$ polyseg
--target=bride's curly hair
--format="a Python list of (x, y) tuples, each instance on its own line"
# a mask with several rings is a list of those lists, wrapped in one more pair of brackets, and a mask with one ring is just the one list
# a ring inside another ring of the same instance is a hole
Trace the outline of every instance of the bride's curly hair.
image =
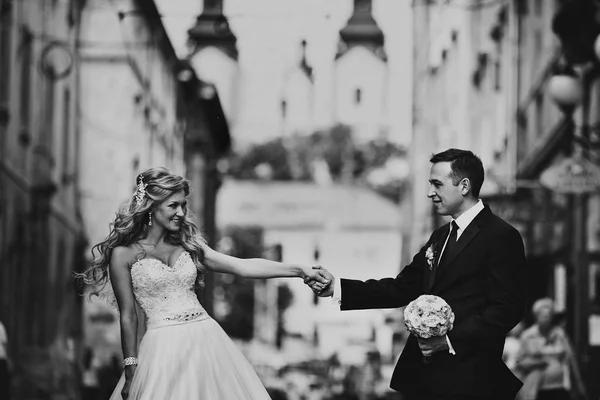
[[(109, 275), (108, 268), (114, 247), (123, 246), (129, 246), (147, 237), (149, 214), (158, 205), (177, 192), (183, 190), (186, 196), (190, 194), (189, 180), (174, 174), (165, 168), (159, 167), (149, 169), (139, 174), (136, 180), (138, 187), (126, 206), (117, 213), (109, 234), (106, 239), (91, 248), (93, 258), (90, 268), (81, 273), (76, 273), (75, 277), (93, 288), (90, 295), (97, 295), (102, 291), (109, 281)], [(166, 231), (165, 241), (173, 245), (183, 247), (190, 255), (198, 271), (197, 285), (202, 286), (206, 269), (203, 264), (205, 254), (200, 243), (205, 243), (197, 226), (192, 219), (191, 212), (187, 209), (178, 231)]]

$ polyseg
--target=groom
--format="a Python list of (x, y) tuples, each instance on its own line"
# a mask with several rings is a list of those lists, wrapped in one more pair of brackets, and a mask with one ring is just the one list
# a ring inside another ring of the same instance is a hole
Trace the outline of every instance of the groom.
[[(450, 149), (432, 156), (431, 161), (429, 198), (438, 214), (452, 217), (451, 222), (434, 231), (425, 245), (407, 266), (395, 278), (361, 281), (335, 278), (323, 269), (332, 283), (323, 289), (311, 282), (307, 282), (317, 295), (337, 299), (342, 310), (349, 310), (403, 307), (422, 294), (438, 295), (448, 302), (455, 314), (454, 328), (445, 336), (420, 339), (411, 334), (395, 368), (390, 387), (403, 393), (407, 399), (432, 400), (512, 400), (522, 385), (501, 360), (506, 334), (521, 320), (525, 308), (523, 283), (526, 265), (523, 242), (517, 230), (494, 214), (478, 197), (484, 178), (482, 161), (470, 151)], [(423, 365), (422, 354), (431, 354), (431, 363)]]

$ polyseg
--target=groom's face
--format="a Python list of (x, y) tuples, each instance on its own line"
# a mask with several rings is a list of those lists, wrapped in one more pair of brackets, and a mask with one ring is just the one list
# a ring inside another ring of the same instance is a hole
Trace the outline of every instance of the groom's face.
[(454, 185), (451, 176), (452, 171), (450, 162), (440, 162), (432, 165), (429, 180), (430, 186), (428, 196), (432, 201), (436, 210), (439, 215), (448, 215), (456, 218), (460, 213), (464, 200), (461, 190), (460, 185)]

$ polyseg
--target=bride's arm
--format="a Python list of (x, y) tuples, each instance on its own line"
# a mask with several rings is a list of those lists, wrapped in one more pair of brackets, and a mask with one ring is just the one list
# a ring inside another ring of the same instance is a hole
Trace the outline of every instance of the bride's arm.
[[(112, 283), (119, 310), (120, 318), (122, 350), (124, 359), (130, 357), (137, 357), (137, 338), (138, 322), (135, 307), (135, 301), (132, 288), (131, 277), (128, 263), (129, 257), (127, 249), (120, 247), (116, 247), (112, 253), (109, 269)], [(135, 371), (135, 366), (129, 366), (124, 369), (127, 378), (131, 379)]]
[(245, 278), (258, 279), (262, 279), (282, 277), (292, 277), (315, 279), (324, 284), (329, 282), (320, 270), (312, 269), (312, 267), (273, 261), (261, 258), (242, 259), (224, 254), (218, 252), (203, 244), (204, 254), (204, 260), (203, 264), (211, 271), (237, 275)]

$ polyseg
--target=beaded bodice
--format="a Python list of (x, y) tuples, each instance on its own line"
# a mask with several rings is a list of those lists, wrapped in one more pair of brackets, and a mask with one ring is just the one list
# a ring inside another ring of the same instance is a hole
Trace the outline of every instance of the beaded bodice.
[(196, 318), (202, 314), (206, 314), (199, 302), (194, 290), (194, 286), (197, 273), (196, 267), (188, 252), (184, 251), (171, 268), (160, 260), (153, 258), (144, 258), (137, 261), (132, 265), (131, 270), (132, 285), (135, 298), (147, 317), (149, 326), (164, 321), (187, 321)]

